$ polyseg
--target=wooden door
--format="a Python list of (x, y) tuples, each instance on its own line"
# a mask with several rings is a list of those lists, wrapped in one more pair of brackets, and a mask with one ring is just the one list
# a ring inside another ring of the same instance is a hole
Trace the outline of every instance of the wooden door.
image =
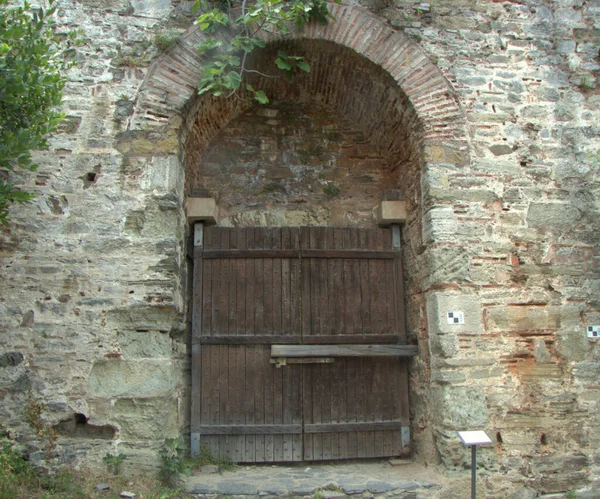
[[(205, 444), (217, 458), (227, 457), (237, 462), (273, 462), (399, 456), (409, 453), (407, 375), (406, 360), (396, 355), (371, 357), (369, 349), (378, 344), (401, 344), (405, 341), (402, 290), (402, 272), (399, 245), (394, 245), (392, 231), (380, 229), (286, 228), (259, 228), (237, 229), (210, 227), (204, 230), (203, 243), (195, 247), (193, 323), (192, 396), (192, 449)], [(282, 357), (274, 346), (301, 345), (306, 352)], [(354, 346), (350, 356), (340, 355), (335, 346)], [(333, 348), (335, 358), (319, 354), (318, 346)]]

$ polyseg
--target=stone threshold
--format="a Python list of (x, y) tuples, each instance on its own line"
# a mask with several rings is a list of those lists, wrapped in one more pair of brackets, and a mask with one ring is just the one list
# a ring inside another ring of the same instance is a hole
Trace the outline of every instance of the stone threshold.
[(344, 499), (349, 496), (366, 498), (393, 497), (403, 498), (418, 497), (428, 497), (425, 491), (439, 490), (439, 484), (423, 479), (410, 479), (403, 473), (388, 472), (384, 478), (375, 476), (367, 470), (357, 469), (353, 466), (315, 466), (301, 467), (267, 466), (242, 467), (238, 470), (217, 475), (200, 474), (186, 479), (184, 490), (188, 493), (211, 499), (221, 496), (238, 496), (268, 499), (272, 497), (302, 497), (308, 499)]

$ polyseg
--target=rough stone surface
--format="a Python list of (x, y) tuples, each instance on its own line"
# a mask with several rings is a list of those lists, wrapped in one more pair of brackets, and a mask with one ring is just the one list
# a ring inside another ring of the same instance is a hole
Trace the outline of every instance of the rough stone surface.
[[(401, 189), (408, 212), (403, 237), (408, 335), (421, 354), (410, 363), (411, 431), (415, 456), (427, 463), (465, 469), (470, 459), (456, 442), (455, 429), (476, 426), (489, 432), (496, 444), (481, 454), (484, 467), (495, 472), (482, 482), (488, 497), (530, 497), (579, 489), (586, 495), (600, 469), (597, 450), (600, 441), (597, 380), (600, 342), (585, 337), (585, 326), (600, 324), (599, 129), (598, 63), (600, 10), (597, 0), (481, 1), (352, 0), (331, 7), (337, 20), (296, 33), (284, 48), (306, 56), (313, 68), (290, 85), (282, 78), (263, 82), (272, 102), (265, 108), (252, 108), (245, 100), (196, 98), (194, 88), (201, 75), (195, 48), (199, 36), (187, 3), (164, 0), (56, 2), (59, 31), (83, 29), (87, 39), (74, 55), (79, 64), (68, 72), (63, 109), (67, 119), (46, 150), (34, 153), (39, 170), (11, 177), (11, 181), (38, 194), (33, 203), (11, 208), (13, 224), (0, 234), (0, 400), (0, 417), (7, 429), (31, 449), (32, 460), (43, 459), (43, 445), (23, 421), (28, 393), (44, 406), (44, 419), (55, 426), (81, 413), (94, 425), (116, 429), (111, 440), (61, 435), (51, 467), (69, 463), (103, 467), (102, 457), (117, 450), (126, 454), (125, 471), (156, 470), (160, 445), (189, 426), (190, 373), (188, 230), (183, 207), (193, 188), (210, 189), (224, 215), (223, 226), (314, 225), (374, 227), (381, 190)], [(162, 54), (152, 42), (157, 33), (173, 27), (184, 34), (177, 47)], [(256, 68), (273, 71), (272, 57), (281, 46), (274, 42), (255, 58)], [(465, 311), (465, 326), (449, 328), (443, 315), (450, 308)], [(312, 494), (309, 483), (297, 487)], [(552, 466), (538, 458), (551, 456)]]

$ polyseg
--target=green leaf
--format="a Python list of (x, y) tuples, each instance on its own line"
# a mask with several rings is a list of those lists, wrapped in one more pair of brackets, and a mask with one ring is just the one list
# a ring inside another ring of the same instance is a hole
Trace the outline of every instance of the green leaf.
[(261, 90), (254, 92), (254, 99), (261, 104), (265, 104), (269, 102), (269, 100), (265, 93)]
[(286, 71), (290, 71), (292, 68), (291, 64), (285, 60), (279, 57), (274, 61), (279, 69)]
[(297, 67), (303, 71), (308, 72), (310, 72), (310, 66), (307, 62), (303, 60), (300, 60), (296, 62)]
[(227, 75), (227, 78), (230, 83), (230, 88), (235, 89), (237, 90), (240, 86), (242, 81), (241, 77), (238, 73), (234, 71), (230, 71)]

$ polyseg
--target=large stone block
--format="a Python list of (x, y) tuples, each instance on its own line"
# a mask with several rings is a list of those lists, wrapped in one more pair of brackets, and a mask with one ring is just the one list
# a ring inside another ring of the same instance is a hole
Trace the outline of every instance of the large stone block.
[(172, 353), (171, 339), (169, 334), (156, 332), (123, 331), (118, 333), (118, 340), (121, 351), (125, 359), (142, 358), (150, 358), (171, 357)]
[(183, 168), (176, 156), (155, 157), (145, 164), (143, 172), (140, 178), (140, 186), (144, 191), (159, 192), (157, 193), (166, 192), (170, 193), (181, 190), (183, 175)]
[(425, 213), (423, 220), (423, 240), (425, 244), (451, 239), (455, 239), (458, 226), (457, 220), (452, 207), (453, 206), (442, 205), (435, 206)]
[(558, 229), (567, 230), (571, 229), (573, 225), (581, 216), (579, 210), (569, 204), (559, 203), (532, 203), (529, 207), (527, 214), (527, 222), (529, 227), (536, 228), (543, 230), (548, 229)]
[[(456, 334), (473, 333), (478, 334), (483, 332), (483, 328), (481, 304), (479, 297), (473, 294), (463, 294), (455, 292), (451, 293), (445, 292), (432, 292), (427, 295), (426, 305), (427, 307), (427, 318), (430, 332), (445, 334)], [(448, 321), (447, 312), (463, 312), (464, 316), (464, 324), (450, 324)]]
[(178, 404), (177, 399), (170, 396), (165, 397), (143, 398), (126, 398), (117, 400), (112, 411), (110, 420), (120, 427), (120, 437), (125, 440), (153, 440), (167, 438), (175, 438), (179, 437), (178, 416)]
[(170, 332), (174, 329), (180, 329), (182, 325), (182, 317), (175, 307), (171, 305), (141, 305), (137, 306), (127, 307), (109, 310), (106, 315), (108, 327), (119, 330), (128, 330), (147, 331), (149, 330)]
[(499, 306), (487, 307), (485, 310), (485, 326), (487, 331), (524, 331), (547, 330), (554, 331), (566, 328), (576, 328), (579, 324), (581, 307), (576, 305), (551, 306), (535, 305), (524, 305), (520, 306), (512, 305), (507, 306)]
[(106, 359), (94, 362), (88, 381), (89, 394), (93, 397), (103, 397), (112, 398), (135, 397), (139, 398), (154, 397), (166, 397), (171, 395), (178, 383), (178, 377), (174, 370), (173, 363), (169, 360), (155, 360), (145, 359), (141, 361), (132, 361), (117, 359)]
[(431, 388), (430, 397), (431, 416), (435, 422), (445, 428), (450, 429), (480, 428), (486, 425), (488, 421), (488, 410), (485, 395), (481, 386), (439, 386)]

